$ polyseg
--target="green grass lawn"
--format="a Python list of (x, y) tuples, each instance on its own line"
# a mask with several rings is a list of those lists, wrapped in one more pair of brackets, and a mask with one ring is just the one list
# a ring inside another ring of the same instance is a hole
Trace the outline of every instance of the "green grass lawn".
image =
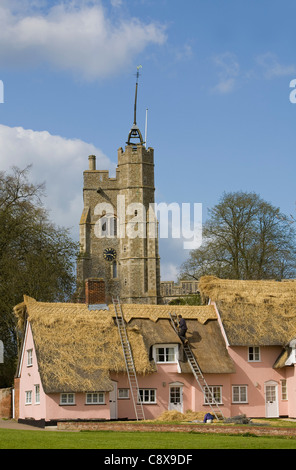
[(260, 437), (252, 436), (249, 432), (242, 436), (197, 433), (147, 432), (129, 432), (97, 431), (68, 432), (54, 431), (29, 431), (0, 429), (0, 449), (112, 449), (211, 449), (296, 449), (296, 439), (292, 438), (276, 437)]

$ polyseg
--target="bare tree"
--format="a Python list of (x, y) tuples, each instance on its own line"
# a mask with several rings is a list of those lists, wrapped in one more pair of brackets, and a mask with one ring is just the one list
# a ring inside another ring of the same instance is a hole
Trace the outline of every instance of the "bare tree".
[(295, 277), (296, 273), (296, 250), (295, 229), (279, 209), (262, 199), (256, 193), (235, 192), (233, 193), (224, 193), (219, 203), (210, 210), (210, 216), (203, 229), (203, 243), (201, 248), (191, 252), (188, 260), (182, 265), (180, 276), (198, 279), (201, 275), (210, 274), (223, 278), (238, 279), (279, 279)]

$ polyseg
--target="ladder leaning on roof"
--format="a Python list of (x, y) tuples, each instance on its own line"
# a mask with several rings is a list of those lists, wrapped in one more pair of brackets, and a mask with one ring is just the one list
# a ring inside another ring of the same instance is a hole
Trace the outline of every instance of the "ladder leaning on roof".
[[(205, 396), (205, 399), (210, 407), (216, 419), (224, 418), (223, 414), (217, 403), (211, 390), (207, 383), (197, 362), (193, 354), (188, 342), (183, 344), (183, 346), (188, 362), (201, 390)], [(177, 325), (176, 327), (177, 318), (176, 314), (169, 313), (171, 324), (177, 334), (178, 334)]]
[(113, 297), (113, 302), (116, 318), (118, 328), (124, 356), (132, 398), (133, 403), (136, 417), (137, 420), (141, 420), (145, 419), (145, 417), (142, 402), (139, 391), (139, 389), (133, 357), (131, 348), (127, 333), (126, 328), (125, 322), (119, 298), (120, 297)]

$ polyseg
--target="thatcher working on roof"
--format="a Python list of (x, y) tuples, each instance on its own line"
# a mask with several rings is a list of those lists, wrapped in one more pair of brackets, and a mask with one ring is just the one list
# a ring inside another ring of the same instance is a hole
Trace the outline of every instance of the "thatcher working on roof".
[(178, 334), (183, 343), (188, 343), (188, 341), (186, 338), (187, 325), (185, 319), (182, 318), (182, 315), (178, 315), (179, 325), (179, 332)]

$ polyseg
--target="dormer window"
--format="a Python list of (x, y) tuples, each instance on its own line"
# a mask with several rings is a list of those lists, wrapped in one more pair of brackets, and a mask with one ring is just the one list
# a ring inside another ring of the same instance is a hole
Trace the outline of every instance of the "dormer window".
[(156, 363), (177, 363), (178, 359), (178, 345), (176, 344), (160, 344), (158, 345), (154, 345), (153, 350), (153, 357)]

